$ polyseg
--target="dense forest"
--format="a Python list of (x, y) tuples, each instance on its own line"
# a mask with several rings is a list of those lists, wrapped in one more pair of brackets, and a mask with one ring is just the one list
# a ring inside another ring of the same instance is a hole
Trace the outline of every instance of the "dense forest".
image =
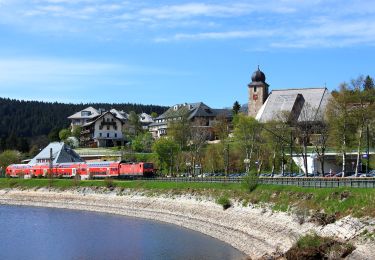
[(131, 111), (138, 113), (144, 112), (150, 114), (154, 112), (161, 115), (168, 107), (127, 103), (121, 104), (98, 103), (78, 104), (53, 103), (36, 101), (25, 101), (6, 98), (0, 98), (0, 150), (18, 148), (18, 150), (27, 150), (30, 142), (32, 143), (34, 139), (47, 139), (48, 134), (55, 129), (60, 129), (68, 127), (70, 123), (67, 117), (89, 106), (92, 106), (98, 109), (101, 108), (107, 110), (114, 108), (118, 110), (122, 110), (128, 113)]

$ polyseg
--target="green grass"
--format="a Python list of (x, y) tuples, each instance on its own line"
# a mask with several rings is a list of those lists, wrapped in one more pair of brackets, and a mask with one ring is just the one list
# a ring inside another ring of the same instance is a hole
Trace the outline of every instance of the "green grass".
[(327, 238), (323, 238), (319, 236), (316, 234), (310, 234), (300, 238), (297, 242), (297, 247), (301, 249), (305, 249), (311, 247), (317, 247), (324, 243), (324, 242), (330, 240)]
[[(154, 193), (182, 194), (187, 193), (210, 196), (215, 198), (219, 198), (224, 195), (233, 201), (238, 200), (244, 205), (250, 203), (255, 204), (270, 203), (275, 211), (286, 211), (292, 208), (306, 211), (317, 211), (324, 210), (325, 213), (339, 217), (348, 215), (352, 215), (356, 217), (367, 216), (375, 217), (375, 189), (357, 188), (307, 188), (292, 186), (262, 185), (258, 185), (254, 191), (250, 192), (241, 183), (214, 183), (166, 182), (144, 181), (135, 180), (133, 181), (126, 181), (114, 180), (110, 183), (115, 187), (124, 189), (145, 190)], [(108, 181), (100, 180), (77, 181), (69, 179), (53, 179), (52, 182), (47, 179), (16, 179), (0, 178), (0, 188), (6, 188), (17, 187), (21, 188), (52, 187), (60, 189), (66, 189), (74, 187), (106, 187), (110, 186)]]
[(284, 254), (284, 258), (289, 259), (326, 259), (328, 255), (330, 259), (343, 259), (356, 249), (352, 244), (348, 243), (344, 243), (335, 240), (331, 238), (324, 237), (320, 237), (315, 234), (310, 234), (300, 238), (295, 245), (291, 248)]
[(225, 195), (220, 197), (219, 197), (216, 202), (217, 203), (220, 205), (222, 205), (223, 209), (225, 210), (232, 206), (232, 204), (229, 198)]

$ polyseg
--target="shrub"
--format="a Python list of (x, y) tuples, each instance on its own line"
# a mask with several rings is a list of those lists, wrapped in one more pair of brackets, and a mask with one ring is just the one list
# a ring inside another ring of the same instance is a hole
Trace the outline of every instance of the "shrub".
[(308, 234), (308, 235), (301, 237), (293, 247), (284, 254), (285, 259), (342, 259), (349, 255), (355, 248), (354, 246), (348, 243), (343, 243), (335, 240), (331, 238), (324, 237), (320, 237), (316, 234)]
[(25, 173), (21, 171), (22, 172), (18, 173), (18, 178), (19, 178), (23, 179), (25, 175)]
[(315, 234), (311, 234), (301, 237), (297, 242), (297, 247), (301, 249), (305, 249), (311, 247), (317, 247), (321, 244), (323, 243), (324, 239), (320, 237), (317, 234), (313, 233)]
[(336, 216), (334, 214), (330, 215), (327, 214), (322, 212), (316, 212), (311, 216), (311, 220), (310, 221), (324, 226), (328, 224), (334, 223), (336, 220)]
[(73, 186), (78, 187), (80, 183), (80, 180), (81, 178), (79, 174), (78, 174), (74, 176), (72, 180), (73, 184)]
[(256, 188), (258, 184), (258, 178), (259, 178), (256, 172), (250, 172), (244, 179), (242, 183), (246, 190), (250, 192), (254, 191)]
[(225, 210), (232, 206), (232, 204), (228, 197), (226, 196), (220, 196), (222, 197), (218, 198), (216, 202), (221, 205), (222, 205), (223, 209)]
[(10, 179), (9, 182), (9, 187), (12, 188), (16, 187), (18, 184), (16, 180), (12, 179)]
[(112, 178), (108, 177), (107, 176), (104, 180), (105, 187), (110, 188), (108, 189), (113, 190), (115, 186), (115, 185)]

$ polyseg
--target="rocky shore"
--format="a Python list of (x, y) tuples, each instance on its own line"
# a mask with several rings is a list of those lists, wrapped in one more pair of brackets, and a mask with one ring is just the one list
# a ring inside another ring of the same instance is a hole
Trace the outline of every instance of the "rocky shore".
[(276, 257), (287, 251), (301, 236), (310, 232), (315, 232), (322, 236), (329, 236), (341, 240), (353, 242), (357, 248), (348, 258), (353, 259), (375, 259), (374, 242), (361, 237), (365, 230), (373, 232), (375, 224), (373, 219), (361, 220), (348, 217), (325, 226), (321, 226), (308, 222), (301, 223), (297, 215), (279, 212), (274, 212), (267, 207), (244, 206), (240, 203), (233, 203), (233, 206), (225, 210), (211, 198), (195, 196), (187, 194), (181, 195), (162, 194), (152, 195), (146, 192), (116, 189), (112, 190), (97, 188), (80, 188), (61, 191), (41, 188), (29, 190), (9, 189), (0, 190), (0, 204), (7, 205), (21, 205), (47, 207), (94, 211), (162, 221), (198, 231), (223, 241), (240, 250), (253, 259), (272, 256)]

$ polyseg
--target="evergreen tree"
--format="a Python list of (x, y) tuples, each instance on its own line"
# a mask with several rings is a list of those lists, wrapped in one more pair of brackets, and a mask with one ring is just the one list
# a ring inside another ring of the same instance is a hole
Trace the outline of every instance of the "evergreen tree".
[(239, 112), (241, 108), (241, 107), (238, 101), (235, 101), (233, 105), (233, 106), (232, 110), (234, 115), (237, 115)]
[(374, 82), (372, 78), (368, 75), (367, 75), (365, 79), (363, 85), (363, 89), (366, 91), (375, 89), (374, 88)]

